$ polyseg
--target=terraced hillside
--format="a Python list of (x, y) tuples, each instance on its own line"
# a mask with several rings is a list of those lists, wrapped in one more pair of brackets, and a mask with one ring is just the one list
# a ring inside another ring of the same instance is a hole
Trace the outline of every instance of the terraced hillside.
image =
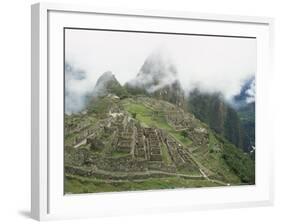
[(254, 184), (255, 180), (254, 171), (254, 165), (251, 159), (239, 149), (220, 136), (216, 134), (205, 124), (198, 120), (191, 114), (184, 111), (179, 107), (166, 101), (144, 96), (131, 96), (123, 98), (113, 94), (107, 94), (106, 96), (100, 97), (90, 104), (86, 110), (78, 114), (65, 115), (65, 193), (82, 193), (136, 190), (157, 189), (167, 189), (193, 187), (203, 187)]

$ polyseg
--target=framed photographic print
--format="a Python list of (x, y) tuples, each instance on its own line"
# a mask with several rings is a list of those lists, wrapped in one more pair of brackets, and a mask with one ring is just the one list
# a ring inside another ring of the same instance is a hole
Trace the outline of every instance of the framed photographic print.
[(270, 86), (273, 19), (266, 18), (161, 11), (98, 9), (89, 7), (41, 3), (32, 5), (32, 217), (39, 220), (174, 211), (184, 211), (190, 209), (255, 206), (272, 204), (273, 199), (272, 180), (272, 147), (268, 130), (271, 119), (267, 102)]

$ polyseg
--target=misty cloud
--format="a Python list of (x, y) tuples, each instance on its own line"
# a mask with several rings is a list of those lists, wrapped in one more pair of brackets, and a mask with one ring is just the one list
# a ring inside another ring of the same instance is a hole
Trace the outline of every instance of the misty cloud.
[[(67, 94), (69, 95), (66, 99), (66, 107), (68, 112), (76, 112), (82, 109), (87, 95), (92, 90), (98, 78), (105, 72), (110, 70), (114, 73), (116, 78), (122, 85), (128, 82), (132, 85), (144, 85), (149, 92), (155, 91), (169, 83), (173, 83), (177, 79), (179, 80), (187, 94), (195, 88), (208, 93), (221, 92), (226, 99), (230, 101), (234, 96), (240, 93), (243, 82), (251, 77), (256, 71), (256, 39), (223, 37), (199, 36), (162, 34), (135, 33), (83, 30), (66, 30), (66, 50), (65, 54), (67, 62), (74, 67), (78, 69), (83, 69), (84, 75), (82, 80), (75, 71), (69, 72), (65, 75), (70, 77), (66, 84)], [(247, 101), (250, 102), (254, 100), (255, 90), (253, 83), (253, 88), (249, 89)], [(150, 73), (165, 74), (160, 80), (149, 75)], [(149, 65), (148, 61), (153, 61), (155, 65)]]
[(255, 91), (256, 93), (255, 89), (256, 87), (255, 82), (255, 78), (251, 83), (250, 88), (246, 90), (246, 101), (247, 103), (251, 103), (255, 102)]
[(132, 86), (139, 87), (143, 87), (147, 91), (150, 93), (154, 92), (164, 87), (173, 83), (178, 79), (177, 74), (177, 70), (168, 55), (165, 55), (165, 52), (161, 52), (160, 50), (152, 52), (145, 61), (136, 77), (129, 81), (128, 84)]
[(87, 95), (91, 92), (91, 88), (93, 88), (93, 85), (89, 81), (86, 74), (83, 70), (78, 69), (66, 62), (65, 65), (65, 112), (68, 114), (76, 113), (81, 111), (81, 110), (85, 108)]

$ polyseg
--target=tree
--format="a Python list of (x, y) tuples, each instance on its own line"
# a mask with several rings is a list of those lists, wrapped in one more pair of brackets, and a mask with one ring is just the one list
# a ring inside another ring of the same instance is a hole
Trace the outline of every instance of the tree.
[(181, 135), (185, 138), (189, 137), (188, 136), (187, 131), (183, 130), (182, 132), (181, 130)]
[(135, 120), (136, 118), (137, 113), (133, 112), (135, 113), (132, 113), (132, 116)]

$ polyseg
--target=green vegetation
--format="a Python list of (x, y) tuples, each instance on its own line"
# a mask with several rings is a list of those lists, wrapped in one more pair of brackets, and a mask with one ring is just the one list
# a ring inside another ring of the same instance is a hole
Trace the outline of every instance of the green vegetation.
[(218, 134), (214, 134), (215, 139), (214, 137), (213, 139), (218, 143), (215, 144), (221, 144), (221, 147), (223, 147), (223, 150), (218, 154), (225, 165), (224, 166), (233, 173), (241, 179), (239, 180), (245, 183), (254, 184), (255, 182), (255, 164), (253, 160), (250, 155), (244, 152), (240, 149), (236, 147), (227, 140), (222, 136)]
[(238, 110), (238, 114), (241, 121), (241, 125), (243, 126), (245, 137), (246, 135), (247, 141), (244, 142), (244, 148), (249, 149), (246, 151), (250, 151), (252, 150), (252, 146), (255, 145), (255, 103), (252, 103), (242, 107)]
[[(166, 144), (163, 141), (160, 146), (162, 159), (162, 165), (170, 166), (168, 172), (175, 172), (175, 174), (186, 175), (187, 177), (180, 176), (166, 177), (144, 177), (144, 179), (116, 180), (106, 177), (87, 177), (87, 174), (67, 173), (65, 177), (65, 193), (79, 193), (102, 192), (157, 189), (168, 189), (188, 187), (206, 187), (228, 185), (238, 185), (242, 183), (255, 184), (255, 170), (254, 163), (249, 156), (232, 144), (222, 135), (218, 134), (206, 125), (193, 117), (186, 114), (187, 117), (191, 119), (191, 129), (176, 131), (172, 122), (168, 124), (164, 108), (170, 108), (170, 105), (164, 101), (155, 103), (144, 97), (138, 98), (133, 98), (117, 99), (113, 97), (104, 96), (94, 100), (88, 107), (88, 113), (84, 114), (70, 116), (66, 116), (65, 120), (67, 127), (72, 127), (72, 131), (79, 127), (79, 132), (69, 132), (65, 139), (66, 146), (70, 149), (65, 152), (65, 164), (87, 170), (95, 169), (93, 164), (98, 164), (95, 159), (107, 159), (116, 161), (117, 166), (123, 166), (125, 160), (132, 158), (132, 154), (112, 149), (116, 139), (114, 134), (108, 130), (110, 126), (101, 126), (104, 121), (112, 119), (114, 115), (109, 115), (110, 108), (117, 108), (117, 114), (119, 110), (122, 115), (115, 116), (125, 116), (135, 123), (135, 127), (139, 125), (163, 130), (169, 135), (182, 144), (181, 152), (181, 156), (186, 156), (184, 160), (185, 164), (177, 166)], [(74, 149), (72, 141), (78, 136), (80, 131), (91, 129), (91, 125), (101, 125), (99, 131), (95, 133), (95, 137), (88, 139), (86, 144)], [(233, 121), (229, 118), (224, 124), (224, 129), (231, 129)], [(197, 128), (207, 130), (202, 133), (194, 131)], [(202, 179), (193, 179), (190, 175), (202, 177)], [(192, 142), (188, 137), (191, 132), (191, 137), (194, 137)], [(202, 172), (209, 177), (204, 179)], [(205, 136), (202, 138), (195, 138), (201, 135)], [(153, 167), (148, 169), (154, 169), (158, 169)], [(105, 169), (104, 172), (110, 172)]]
[(141, 87), (134, 86), (130, 86), (127, 82), (124, 86), (124, 88), (127, 92), (128, 94), (135, 95), (140, 95), (147, 96), (149, 95), (145, 89)]
[(120, 84), (111, 71), (107, 71), (101, 76), (99, 78), (96, 83), (95, 89), (96, 87), (96, 92), (95, 94), (100, 97), (101, 96), (105, 96), (108, 94), (113, 94), (121, 98), (126, 98), (128, 95), (128, 93), (126, 89), (121, 85)]
[[(250, 181), (252, 183), (255, 177), (253, 173), (254, 167), (249, 164), (249, 156), (244, 154), (243, 152), (234, 146), (232, 146), (237, 155), (232, 155), (233, 151), (229, 151), (229, 145), (230, 145), (226, 139), (217, 134), (214, 134), (210, 129), (209, 134), (209, 142), (208, 147), (204, 146), (204, 145), (196, 149), (194, 153), (195, 158), (203, 165), (209, 169), (211, 176), (220, 180), (225, 181), (232, 184), (237, 184), (241, 182), (241, 180), (244, 182)], [(188, 146), (192, 143), (186, 136), (182, 131), (176, 131), (169, 125), (164, 117), (160, 114), (156, 117), (153, 116), (153, 110), (140, 103), (134, 103), (130, 101), (126, 101), (124, 105), (125, 109), (131, 113), (135, 113), (138, 120), (148, 126), (161, 128), (165, 130), (175, 137), (178, 141), (182, 143), (183, 145)], [(243, 162), (247, 162), (247, 167), (243, 168), (232, 169), (236, 166), (243, 167), (242, 163), (238, 164), (236, 160), (240, 158), (244, 158)], [(250, 169), (249, 173), (245, 173), (245, 169)]]
[(208, 146), (210, 150), (214, 148), (216, 146), (217, 146), (218, 141), (216, 139), (214, 135), (210, 130), (209, 133), (209, 142)]
[(209, 172), (206, 173), (211, 176), (211, 178), (220, 180), (226, 182), (226, 183), (237, 184), (241, 182), (239, 177), (231, 170), (225, 161), (222, 156), (222, 152), (211, 153), (209, 148), (205, 146), (202, 146), (197, 149), (192, 154), (196, 159), (199, 162), (204, 166), (208, 168)]
[(182, 135), (180, 131), (177, 131), (168, 124), (163, 114), (164, 113), (155, 113), (155, 111), (150, 108), (149, 108), (141, 103), (135, 103), (130, 100), (125, 100), (123, 103), (124, 108), (130, 113), (132, 114), (136, 114), (136, 119), (140, 121), (144, 126), (152, 127), (156, 127), (164, 130), (168, 132), (175, 138), (184, 145), (188, 145), (192, 143), (192, 141), (188, 138)]
[[(188, 103), (188, 108), (189, 112), (193, 113), (198, 119), (209, 125), (211, 129), (217, 133), (222, 135), (232, 143), (239, 148), (243, 148), (247, 152), (250, 144), (250, 139), (246, 136), (247, 131), (243, 131), (243, 126), (240, 121), (240, 117), (236, 111), (226, 103), (224, 101), (220, 93), (208, 94), (204, 94), (196, 90), (189, 94)], [(251, 117), (254, 118), (254, 116)]]
[(95, 113), (98, 118), (104, 118), (112, 105), (112, 101), (111, 99), (107, 97), (102, 97), (104, 98), (100, 98), (97, 100), (94, 99), (92, 103), (89, 105), (88, 109), (89, 113)]
[(122, 99), (128, 97), (128, 93), (126, 89), (122, 87), (119, 83), (113, 83), (110, 88), (110, 91), (111, 93), (116, 95)]
[(188, 135), (187, 131), (184, 130), (180, 132), (183, 137), (186, 138), (188, 137)]
[(255, 169), (254, 162), (250, 159), (249, 155), (243, 153), (243, 152), (236, 148), (231, 144), (225, 144), (225, 147), (223, 153), (223, 157), (227, 164), (235, 173), (235, 174), (241, 178), (242, 182), (247, 183), (254, 184), (255, 182)]
[(171, 165), (172, 163), (172, 161), (168, 152), (168, 150), (166, 146), (167, 145), (161, 144), (160, 149), (161, 147), (161, 152), (163, 160), (166, 165)]
[(114, 158), (118, 158), (122, 157), (130, 155), (129, 154), (129, 153), (118, 151), (112, 151), (110, 155), (110, 156)]
[[(224, 124), (224, 133), (223, 133), (226, 139), (227, 139), (232, 143), (236, 145), (237, 147), (242, 148), (243, 146), (243, 140), (245, 140), (245, 136), (242, 136), (243, 132), (241, 131), (242, 127), (241, 126), (239, 117), (236, 111), (233, 109), (229, 107), (226, 110), (226, 118)], [(234, 130), (236, 131), (233, 131)]]
[(65, 178), (65, 193), (81, 193), (100, 192), (127, 191), (142, 190), (165, 189), (185, 188), (187, 186), (195, 188), (200, 187), (209, 187), (220, 186), (219, 184), (206, 180), (198, 180), (186, 179), (178, 177), (158, 178), (152, 178), (144, 180), (132, 181), (102, 181), (89, 178), (74, 176), (67, 175)]
[[(207, 170), (207, 172), (212, 178), (216, 179), (232, 184), (237, 184), (241, 182), (241, 181), (238, 175), (230, 168), (226, 162), (223, 157), (224, 145), (224, 143), (228, 142), (227, 140), (222, 137), (220, 141), (218, 135), (213, 133), (210, 129), (209, 134), (209, 141), (208, 145), (203, 145), (194, 150), (192, 154), (196, 159), (199, 162), (204, 166), (208, 168), (209, 172)], [(234, 147), (238, 150), (235, 146)]]

